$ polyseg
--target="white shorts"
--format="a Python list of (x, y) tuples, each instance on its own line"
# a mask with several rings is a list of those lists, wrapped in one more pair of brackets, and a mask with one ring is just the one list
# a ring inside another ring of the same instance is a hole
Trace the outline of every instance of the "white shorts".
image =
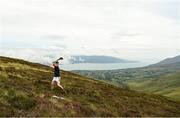
[(53, 77), (52, 83), (55, 82), (60, 83), (61, 77)]

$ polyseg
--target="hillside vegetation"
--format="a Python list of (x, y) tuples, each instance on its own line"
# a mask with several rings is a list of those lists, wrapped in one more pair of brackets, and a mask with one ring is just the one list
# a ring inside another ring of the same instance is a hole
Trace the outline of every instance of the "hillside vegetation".
[(129, 81), (127, 82), (128, 86), (132, 89), (146, 92), (151, 93), (160, 94), (174, 99), (175, 100), (179, 100), (180, 102), (180, 70), (179, 72), (168, 74), (165, 75), (158, 78), (153, 78), (141, 81), (142, 80), (135, 80)]
[[(62, 71), (62, 84), (67, 92), (65, 93), (58, 89), (51, 90), (50, 87), (51, 80), (53, 73), (51, 68), (46, 66), (34, 63), (27, 62), (22, 60), (14, 59), (4, 57), (0, 57), (0, 116), (180, 116), (180, 103), (178, 102), (172, 101), (164, 97), (156, 95), (150, 95), (120, 88), (100, 81), (94, 80), (75, 74), (66, 71)], [(64, 99), (60, 99), (52, 98), (53, 95), (64, 97)]]
[(74, 72), (84, 76), (90, 77), (98, 80), (102, 80), (112, 84), (118, 86), (125, 88), (143, 92), (157, 94), (169, 97), (170, 98), (177, 101), (180, 101), (180, 56), (176, 56), (178, 57), (170, 58), (166, 59), (156, 64), (151, 65), (146, 67), (138, 68), (127, 69), (111, 70), (88, 71), (84, 70), (80, 71), (74, 71)]

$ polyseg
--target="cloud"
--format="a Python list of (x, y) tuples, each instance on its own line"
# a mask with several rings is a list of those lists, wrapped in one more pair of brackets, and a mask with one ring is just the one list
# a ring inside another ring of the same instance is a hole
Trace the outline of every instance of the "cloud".
[(63, 58), (64, 56), (64, 59), (62, 63), (63, 64), (67, 64), (69, 63), (70, 55), (69, 57), (68, 53), (58, 49), (59, 50), (55, 49), (45, 49), (31, 48), (33, 49), (29, 48), (23, 48), (15, 49), (11, 48), (10, 50), (10, 47), (7, 51), (7, 49), (1, 49), (0, 52), (1, 56), (5, 56), (18, 58), (27, 60), (32, 62), (36, 62), (44, 64), (48, 64), (48, 65), (50, 64), (57, 59), (62, 56)]
[[(6, 0), (0, 2), (0, 47), (7, 51), (12, 52), (11, 49), (15, 49), (19, 50), (24, 49), (30, 49), (31, 51), (27, 50), (26, 55), (24, 51), (19, 51), (19, 56), (31, 58), (27, 54), (32, 55), (32, 51), (37, 49), (46, 51), (46, 49), (62, 51), (65, 55), (74, 55), (83, 54), (90, 55), (101, 54), (132, 58), (136, 57), (141, 60), (145, 58), (152, 59), (156, 58), (157, 56), (162, 57), (173, 55), (179, 53), (180, 45), (179, 37), (180, 39), (179, 8), (179, 0), (102, 0), (60, 0), (17, 0)], [(51, 51), (46, 53), (42, 51), (45, 56), (51, 53)]]

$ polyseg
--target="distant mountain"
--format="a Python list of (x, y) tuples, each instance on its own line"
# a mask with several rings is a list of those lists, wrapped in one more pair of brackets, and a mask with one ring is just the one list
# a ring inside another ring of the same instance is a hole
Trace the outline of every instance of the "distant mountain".
[(123, 59), (115, 58), (117, 57), (107, 56), (89, 56), (82, 55), (78, 56), (72, 56), (72, 58), (70, 60), (71, 63), (133, 63), (137, 61), (131, 61)]
[(148, 66), (150, 67), (168, 67), (170, 69), (171, 68), (176, 69), (180, 69), (180, 55), (172, 58), (168, 58), (163, 60), (158, 63)]
[(180, 55), (172, 58), (168, 58), (163, 60), (156, 64), (157, 65), (164, 65), (176, 63), (180, 63)]

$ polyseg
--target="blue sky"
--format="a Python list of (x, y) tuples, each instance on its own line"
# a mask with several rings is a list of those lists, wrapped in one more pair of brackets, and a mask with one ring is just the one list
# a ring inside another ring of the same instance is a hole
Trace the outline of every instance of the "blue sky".
[(45, 58), (48, 55), (53, 55), (57, 56), (62, 55), (68, 58), (72, 55), (106, 55), (135, 60), (144, 61), (158, 61), (164, 58), (179, 55), (180, 51), (180, 0), (5, 0), (0, 1), (0, 55), (9, 56), (22, 58), (35, 61), (41, 61), (41, 59), (49, 61), (51, 59)]

